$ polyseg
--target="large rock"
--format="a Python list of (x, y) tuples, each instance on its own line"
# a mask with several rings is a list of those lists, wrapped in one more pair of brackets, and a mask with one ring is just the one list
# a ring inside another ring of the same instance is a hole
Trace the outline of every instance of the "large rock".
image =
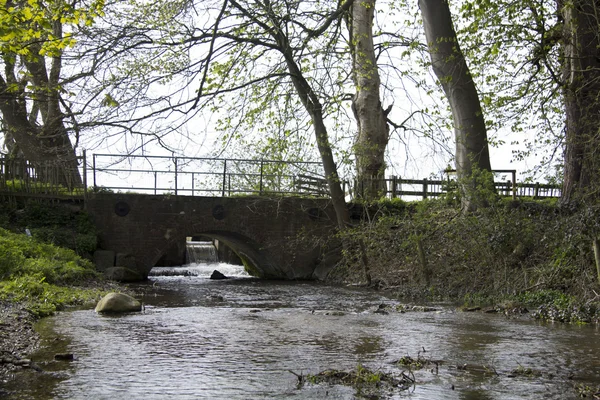
[(97, 270), (100, 271), (105, 271), (106, 269), (114, 267), (115, 263), (115, 252), (108, 250), (96, 250), (93, 256), (93, 260)]
[(95, 309), (96, 313), (115, 313), (130, 312), (141, 311), (141, 303), (132, 297), (128, 295), (120, 293), (109, 293), (99, 301)]
[(135, 282), (144, 280), (144, 278), (141, 274), (136, 271), (123, 267), (113, 267), (105, 270), (105, 275), (107, 279), (116, 281), (121, 282)]
[(219, 271), (218, 270), (214, 270), (210, 277), (210, 279), (217, 280), (228, 279), (227, 276), (226, 276)]

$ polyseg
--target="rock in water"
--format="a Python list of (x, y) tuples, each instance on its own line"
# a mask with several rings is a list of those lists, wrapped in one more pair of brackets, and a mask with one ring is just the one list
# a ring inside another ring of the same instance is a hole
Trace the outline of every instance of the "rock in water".
[(221, 279), (227, 279), (227, 277), (223, 274), (217, 270), (214, 270), (210, 277), (210, 279), (220, 280)]
[(132, 297), (128, 295), (120, 293), (109, 293), (99, 301), (95, 309), (96, 313), (119, 313), (126, 312), (141, 311), (141, 303)]

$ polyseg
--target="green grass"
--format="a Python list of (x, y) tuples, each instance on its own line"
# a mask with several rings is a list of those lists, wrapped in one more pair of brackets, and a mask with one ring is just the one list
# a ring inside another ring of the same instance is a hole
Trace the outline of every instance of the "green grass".
[(18, 302), (23, 302), (31, 313), (39, 317), (47, 316), (68, 306), (95, 302), (103, 295), (104, 291), (90, 287), (99, 281), (100, 277), (92, 263), (78, 256), (74, 251), (43, 242), (35, 238), (10, 232), (0, 227), (0, 299)]

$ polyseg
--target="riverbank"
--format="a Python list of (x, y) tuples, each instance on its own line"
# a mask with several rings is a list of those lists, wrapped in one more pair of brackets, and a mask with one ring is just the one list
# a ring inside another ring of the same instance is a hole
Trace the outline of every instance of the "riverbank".
[(575, 209), (561, 207), (554, 201), (517, 201), (498, 199), (490, 202), (490, 206), (473, 214), (463, 215), (455, 199), (440, 199), (409, 203), (397, 200), (362, 206), (361, 224), (344, 235), (344, 239), (357, 245), (345, 252), (345, 262), (329, 274), (329, 282), (337, 284), (362, 284), (386, 291), (400, 299), (418, 299), (426, 301), (448, 301), (471, 308), (481, 307), (514, 308), (522, 306), (528, 308), (536, 318), (567, 323), (598, 323), (600, 319), (600, 269), (596, 266), (593, 246), (599, 231), (600, 209), (590, 207)]
[[(117, 286), (113, 283), (105, 281), (101, 275), (97, 273), (93, 263), (77, 254), (74, 250), (48, 243), (35, 235), (13, 232), (0, 227), (0, 383), (5, 384), (16, 371), (29, 368), (38, 369), (36, 365), (28, 361), (27, 357), (37, 348), (39, 338), (34, 329), (34, 323), (39, 319), (69, 307), (93, 305), (106, 293)], [(41, 230), (35, 234), (49, 231)]]
[[(11, 378), (15, 371), (32, 367), (27, 358), (37, 347), (39, 343), (39, 336), (35, 331), (33, 326), (35, 319), (26, 309), (22, 304), (5, 301), (0, 301), (0, 383), (5, 383)], [(0, 397), (2, 397), (2, 391), (0, 387)]]

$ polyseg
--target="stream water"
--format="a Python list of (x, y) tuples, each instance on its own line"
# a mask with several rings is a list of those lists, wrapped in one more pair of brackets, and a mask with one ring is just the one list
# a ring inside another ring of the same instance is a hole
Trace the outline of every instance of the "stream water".
[[(597, 327), (539, 323), (526, 318), (515, 318), (494, 314), (456, 312), (453, 307), (436, 305), (434, 312), (411, 311), (403, 313), (376, 313), (381, 304), (396, 305), (398, 301), (365, 289), (333, 287), (315, 283), (261, 281), (246, 277), (238, 267), (212, 263), (177, 269), (165, 269), (163, 276), (152, 276), (150, 282), (136, 288), (144, 294), (145, 311), (116, 317), (96, 315), (93, 310), (65, 312), (43, 321), (39, 328), (45, 338), (41, 351), (33, 357), (47, 373), (22, 373), (16, 398), (25, 399), (344, 399), (362, 398), (354, 388), (338, 385), (298, 385), (297, 375), (315, 374), (328, 369), (356, 370), (357, 364), (398, 375), (408, 369), (393, 363), (404, 356), (439, 361), (437, 365), (414, 371), (415, 383), (409, 390), (380, 393), (381, 398), (442, 399), (578, 399), (578, 388), (600, 384), (600, 331)], [(215, 268), (234, 278), (218, 281), (206, 279)], [(74, 353), (75, 361), (52, 361), (53, 355), (60, 352)]]

